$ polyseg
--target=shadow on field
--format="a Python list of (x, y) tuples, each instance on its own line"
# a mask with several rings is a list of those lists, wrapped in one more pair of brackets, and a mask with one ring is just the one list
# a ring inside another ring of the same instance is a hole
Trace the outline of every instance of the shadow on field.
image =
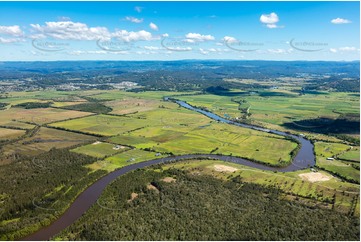
[(360, 133), (360, 119), (358, 115), (352, 114), (344, 115), (336, 119), (326, 118), (322, 117), (313, 119), (307, 119), (296, 121), (288, 122), (283, 124), (282, 126), (286, 127), (286, 128), (317, 133), (326, 134), (355, 134)]

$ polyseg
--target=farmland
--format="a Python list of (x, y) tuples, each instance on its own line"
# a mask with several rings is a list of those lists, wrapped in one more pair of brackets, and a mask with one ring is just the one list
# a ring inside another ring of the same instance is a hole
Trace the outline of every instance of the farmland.
[[(237, 121), (256, 124), (280, 130), (287, 130), (296, 134), (303, 133), (315, 142), (316, 163), (315, 172), (310, 169), (285, 173), (264, 171), (239, 165), (210, 160), (198, 160), (167, 164), (160, 170), (165, 172), (176, 169), (195, 174), (209, 176), (224, 182), (239, 178), (243, 182), (263, 187), (273, 186), (283, 191), (279, 200), (300, 203), (307, 206), (320, 208), (358, 217), (359, 199), (359, 146), (342, 137), (293, 128), (285, 123), (291, 120), (305, 119), (316, 114), (333, 119), (338, 117), (330, 106), (342, 99), (350, 100), (347, 105), (341, 104), (334, 109), (345, 114), (357, 113), (355, 96), (348, 97), (345, 93), (329, 94), (329, 98), (325, 96), (307, 94), (302, 96), (290, 94), (286, 96), (274, 95), (248, 95), (239, 90), (233, 90), (235, 94), (231, 97), (212, 94), (203, 94), (191, 92), (136, 92), (92, 90), (82, 92), (68, 91), (10, 93), (2, 102), (10, 104), (0, 114), (1, 165), (7, 170), (15, 167), (26, 177), (31, 177), (32, 185), (58, 168), (56, 175), (64, 169), (76, 169), (59, 180), (42, 185), (44, 192), (36, 192), (37, 199), (45, 204), (47, 208), (63, 211), (77, 195), (95, 180), (105, 174), (129, 165), (173, 155), (194, 154), (220, 154), (241, 157), (257, 162), (275, 166), (284, 166), (290, 164), (292, 158), (291, 154), (299, 146), (296, 142), (275, 134), (239, 127), (218, 122), (198, 113), (181, 107), (176, 103), (164, 101), (163, 96), (174, 96), (196, 106), (203, 107), (226, 118), (240, 117)], [(2, 218), (4, 238), (18, 238), (54, 220), (55, 214), (46, 215), (32, 206), (27, 199), (34, 191), (30, 191), (23, 195), (15, 194), (4, 186), (1, 197), (7, 209)], [(19, 196), (21, 215), (13, 214), (9, 203)], [(20, 219), (31, 214), (40, 215), (35, 224), (28, 220)], [(68, 164), (60, 169), (60, 161), (54, 162), (55, 157), (63, 157)], [(244, 105), (251, 114), (243, 119)], [(24, 162), (28, 170), (19, 168), (19, 161)], [(13, 178), (16, 174), (4, 172), (4, 179), (8, 176)], [(79, 180), (73, 176), (78, 172), (84, 177)], [(352, 133), (345, 135), (358, 139), (358, 134)], [(62, 203), (51, 203), (52, 199), (61, 199)], [(70, 161), (81, 159), (81, 165)], [(50, 107), (42, 107), (42, 103), (49, 103)], [(12, 230), (13, 226), (19, 228), (19, 232)], [(21, 180), (20, 184), (25, 187), (26, 182)], [(81, 182), (75, 188), (74, 182)], [(266, 109), (271, 110), (266, 116)], [(227, 172), (227, 167), (234, 172)], [(14, 106), (23, 103), (27, 105)], [(50, 157), (48, 164), (46, 157)]]

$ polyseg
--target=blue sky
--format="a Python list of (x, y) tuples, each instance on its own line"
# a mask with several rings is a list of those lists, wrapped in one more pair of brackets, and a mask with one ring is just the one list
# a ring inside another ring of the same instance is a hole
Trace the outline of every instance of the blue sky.
[(40, 60), (164, 60), (197, 59), (280, 60), (359, 60), (360, 52), (360, 6), (359, 2), (0, 2), (0, 60), (5, 61), (23, 60), (27, 61)]

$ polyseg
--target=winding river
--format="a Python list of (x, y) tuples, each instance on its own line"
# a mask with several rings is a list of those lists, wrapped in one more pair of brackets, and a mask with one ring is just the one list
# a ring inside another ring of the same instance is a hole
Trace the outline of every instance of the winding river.
[(147, 161), (130, 165), (114, 171), (103, 177), (94, 183), (81, 193), (64, 213), (55, 221), (51, 224), (24, 238), (21, 240), (48, 240), (72, 224), (84, 214), (97, 201), (105, 187), (118, 177), (134, 170), (162, 163), (190, 159), (205, 158), (216, 159), (243, 165), (263, 170), (286, 172), (294, 171), (308, 168), (315, 164), (315, 160), (312, 143), (308, 140), (302, 137), (275, 130), (270, 130), (258, 127), (252, 125), (242, 124), (225, 119), (213, 113), (199, 109), (179, 100), (171, 100), (183, 107), (200, 113), (215, 120), (229, 124), (275, 134), (288, 137), (295, 139), (300, 143), (301, 147), (289, 166), (280, 168), (276, 167), (272, 167), (241, 158), (228, 156), (210, 154), (184, 155), (166, 157)]

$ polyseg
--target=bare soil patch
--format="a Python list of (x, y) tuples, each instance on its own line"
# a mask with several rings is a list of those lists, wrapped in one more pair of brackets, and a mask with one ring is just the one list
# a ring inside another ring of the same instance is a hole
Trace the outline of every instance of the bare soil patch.
[(239, 170), (239, 169), (229, 166), (223, 165), (214, 165), (214, 170), (220, 172), (233, 172)]
[(132, 194), (131, 192), (131, 197), (128, 201), (128, 203), (132, 201), (138, 197), (138, 194), (133, 192)]
[(319, 172), (308, 172), (310, 173), (305, 173), (299, 174), (299, 178), (300, 177), (304, 180), (312, 182), (327, 181), (331, 179), (331, 177), (326, 175)]
[(161, 180), (168, 183), (172, 182), (175, 182), (177, 180), (174, 178), (170, 177), (166, 177)]

